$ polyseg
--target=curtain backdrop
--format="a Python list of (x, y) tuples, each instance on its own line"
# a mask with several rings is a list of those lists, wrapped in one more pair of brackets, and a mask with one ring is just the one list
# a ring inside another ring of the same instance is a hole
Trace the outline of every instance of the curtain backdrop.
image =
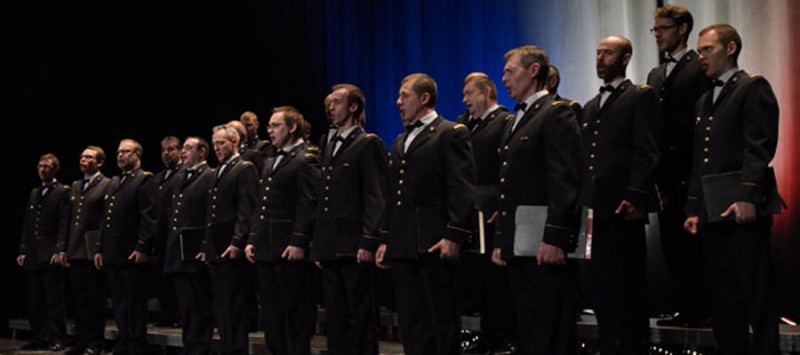
[[(584, 103), (596, 94), (600, 81), (596, 76), (594, 56), (597, 43), (605, 36), (616, 34), (626, 36), (633, 42), (634, 54), (627, 75), (634, 83), (643, 83), (649, 70), (659, 63), (654, 37), (648, 31), (653, 25), (652, 14), (658, 1), (617, 0), (463, 1), (325, 1), (326, 31), (326, 70), (328, 84), (351, 82), (363, 88), (367, 97), (367, 129), (377, 133), (390, 145), (402, 129), (395, 102), (401, 78), (410, 73), (423, 71), (434, 77), (439, 86), (438, 112), (451, 120), (464, 111), (461, 92), (464, 75), (474, 71), (485, 71), (498, 85), (500, 103), (508, 107), (514, 106), (501, 82), (504, 53), (511, 48), (526, 44), (538, 45), (548, 51), (551, 61), (561, 70), (562, 82), (559, 92), (563, 96)], [(743, 51), (739, 65), (750, 73), (764, 75), (771, 83), (779, 101), (781, 115), (779, 149), (773, 164), (778, 174), (780, 190), (791, 209), (777, 218), (774, 230), (775, 259), (778, 267), (783, 311), (797, 315), (800, 293), (796, 282), (790, 282), (800, 269), (800, 242), (798, 226), (800, 198), (796, 182), (800, 162), (793, 156), (800, 151), (797, 143), (798, 125), (795, 118), (800, 111), (800, 93), (791, 81), (800, 71), (800, 45), (796, 35), (800, 27), (789, 15), (800, 13), (800, 2), (791, 0), (690, 0), (673, 2), (688, 6), (696, 22), (688, 45), (695, 47), (699, 30), (712, 23), (727, 22), (737, 28), (743, 37)]]

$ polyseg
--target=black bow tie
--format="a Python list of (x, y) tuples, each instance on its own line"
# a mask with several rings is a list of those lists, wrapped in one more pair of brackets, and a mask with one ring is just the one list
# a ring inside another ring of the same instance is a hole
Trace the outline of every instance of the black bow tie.
[(410, 134), (413, 130), (419, 127), (422, 127), (423, 125), (422, 121), (421, 120), (417, 120), (417, 121), (411, 124), (406, 125), (405, 128), (406, 132)]
[(599, 90), (601, 94), (605, 92), (612, 92), (616, 89), (611, 85), (604, 85), (606, 86), (601, 86)]
[(518, 102), (514, 107), (514, 111), (525, 111), (526, 107), (527, 109), (527, 104), (524, 102)]
[(712, 86), (716, 87), (719, 86), (721, 86), (720, 87), (724, 85), (724, 82), (718, 79), (714, 79), (712, 82)]
[(676, 63), (679, 61), (673, 57), (669, 55), (667, 55), (664, 59), (665, 62), (669, 62)]
[(281, 149), (276, 152), (276, 157), (281, 156), (286, 156), (288, 154), (285, 150)]
[(334, 142), (344, 142), (345, 140), (345, 138), (339, 135), (335, 135), (332, 140)]

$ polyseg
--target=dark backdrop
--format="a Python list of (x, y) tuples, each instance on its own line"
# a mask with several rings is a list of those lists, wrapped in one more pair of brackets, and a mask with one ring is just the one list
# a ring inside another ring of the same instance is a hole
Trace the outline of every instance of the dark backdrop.
[[(463, 109), (460, 95), (463, 76), (472, 71), (485, 71), (499, 82), (503, 65), (502, 56), (507, 49), (529, 43), (556, 45), (559, 39), (535, 31), (518, 34), (530, 19), (523, 18), (519, 10), (523, 2), (447, 1), (225, 1), (215, 2), (146, 0), (133, 2), (92, 0), (46, 3), (25, 0), (0, 2), (0, 117), (4, 121), (3, 152), (5, 156), (4, 202), (8, 211), (1, 216), (5, 230), (0, 247), (0, 272), (5, 302), (0, 308), (0, 330), (7, 327), (6, 319), (25, 316), (23, 272), (15, 264), (25, 197), (37, 181), (35, 167), (39, 155), (54, 151), (63, 161), (59, 180), (68, 183), (79, 177), (78, 155), (87, 143), (104, 147), (109, 157), (103, 172), (110, 176), (117, 173), (114, 155), (121, 138), (137, 138), (144, 146), (144, 168), (155, 172), (161, 169), (159, 140), (165, 135), (209, 137), (211, 127), (237, 118), (246, 109), (258, 113), (264, 131), (271, 107), (290, 104), (300, 109), (314, 126), (314, 139), (325, 126), (322, 101), (331, 84), (346, 81), (362, 86), (367, 96), (367, 130), (379, 133), (389, 145), (401, 128), (394, 102), (401, 78), (410, 72), (430, 72), (440, 84), (439, 112), (453, 120)], [(779, 278), (783, 313), (797, 317), (798, 311), (797, 248), (789, 247), (797, 232), (796, 223), (780, 232), (785, 243), (777, 247), (781, 259)], [(514, 105), (501, 87), (500, 102), (506, 105)], [(536, 16), (536, 23), (554, 21), (543, 12)]]

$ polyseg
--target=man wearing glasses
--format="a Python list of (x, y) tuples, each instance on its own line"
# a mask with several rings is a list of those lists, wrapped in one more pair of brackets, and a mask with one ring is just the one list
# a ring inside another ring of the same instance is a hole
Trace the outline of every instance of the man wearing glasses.
[(658, 325), (669, 326), (699, 326), (705, 318), (706, 294), (701, 277), (701, 250), (698, 238), (692, 237), (682, 229), (682, 221), (686, 219), (683, 210), (685, 204), (691, 165), (691, 145), (694, 126), (694, 106), (701, 94), (707, 90), (709, 81), (702, 72), (697, 53), (686, 44), (693, 25), (692, 14), (683, 6), (670, 4), (655, 10), (654, 15), (655, 24), (651, 31), (655, 37), (659, 51), (663, 54), (662, 63), (649, 72), (647, 84), (656, 89), (662, 101), (663, 125), (660, 143), (661, 158), (655, 174), (656, 183), (661, 197), (663, 209), (659, 214), (659, 224), (663, 253), (677, 291), (676, 315), (672, 318), (658, 321)]
[(152, 173), (145, 171), (141, 168), (142, 146), (133, 139), (125, 139), (120, 142), (117, 154), (117, 163), (122, 173), (113, 178), (105, 195), (104, 213), (101, 220), (100, 239), (96, 248), (94, 257), (95, 267), (105, 269), (112, 300), (114, 317), (119, 330), (114, 353), (135, 354), (145, 354), (147, 340), (146, 319), (147, 310), (146, 295), (146, 279), (147, 273), (145, 265), (149, 260), (148, 254), (152, 250), (153, 235), (156, 225), (154, 203), (157, 192), (157, 182)]

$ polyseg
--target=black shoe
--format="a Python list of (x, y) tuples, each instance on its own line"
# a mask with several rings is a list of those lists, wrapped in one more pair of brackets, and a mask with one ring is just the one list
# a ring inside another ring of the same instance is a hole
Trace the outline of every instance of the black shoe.
[(66, 347), (63, 342), (53, 342), (48, 348), (48, 350), (55, 352), (62, 351), (66, 349)]
[(701, 318), (699, 317), (692, 317), (687, 323), (687, 327), (694, 328), (710, 328), (712, 325), (711, 319), (708, 317)]
[(692, 317), (688, 315), (681, 313), (676, 313), (672, 318), (659, 320), (655, 323), (659, 326), (682, 327), (692, 327), (693, 324), (698, 324), (703, 320), (696, 317)]
[(43, 342), (35, 341), (33, 341), (27, 344), (26, 344), (21, 347), (21, 350), (46, 350), (49, 348), (47, 344)]

